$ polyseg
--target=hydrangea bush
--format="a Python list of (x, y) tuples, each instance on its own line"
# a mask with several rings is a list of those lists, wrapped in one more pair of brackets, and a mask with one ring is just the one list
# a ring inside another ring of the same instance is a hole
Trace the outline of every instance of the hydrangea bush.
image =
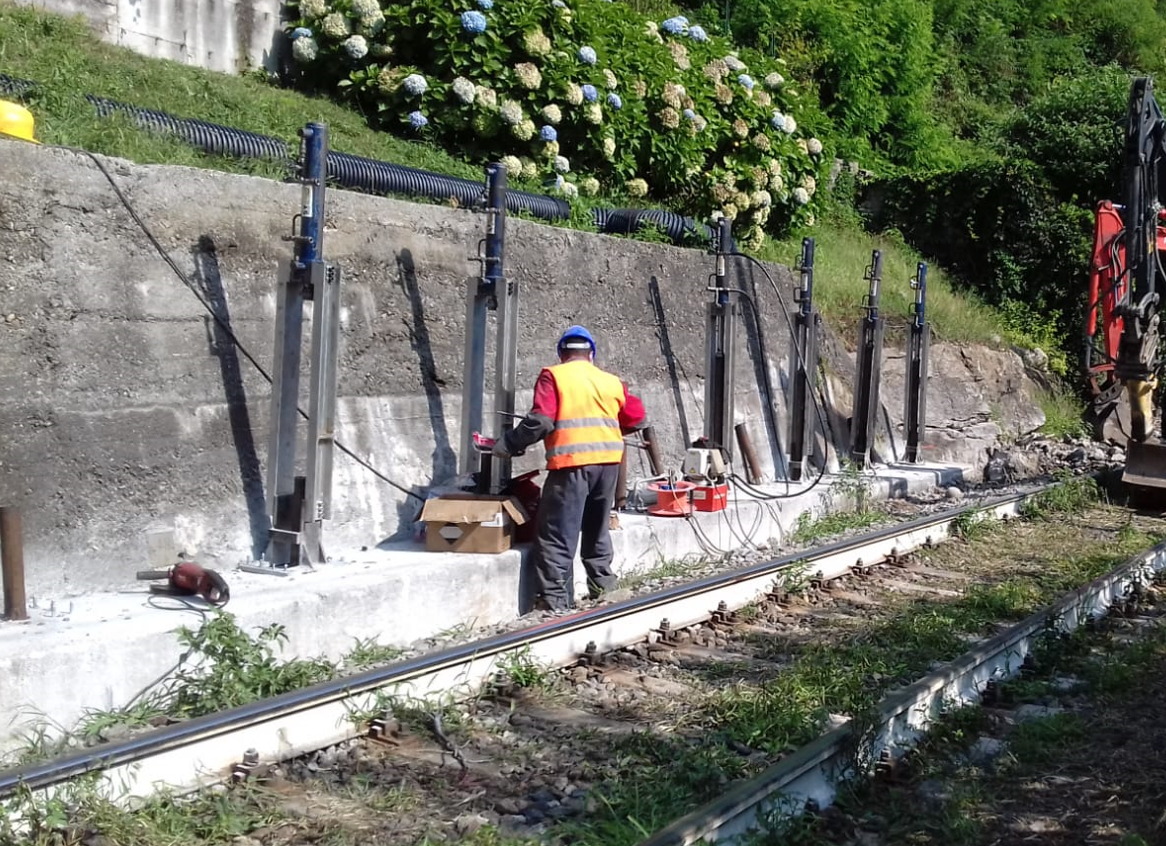
[(472, 157), (500, 159), (517, 178), (546, 178), (548, 186), (570, 198), (606, 190), (640, 199), (649, 197), (706, 220), (727, 215), (743, 245), (757, 247), (765, 229), (777, 231), (795, 223), (810, 222), (822, 160), (822, 143), (799, 133), (794, 93), (776, 65), (746, 65), (725, 42), (679, 16), (656, 22), (608, 0), (297, 0), (289, 26), (295, 59), (311, 83), (344, 89), (391, 131), (459, 147)]

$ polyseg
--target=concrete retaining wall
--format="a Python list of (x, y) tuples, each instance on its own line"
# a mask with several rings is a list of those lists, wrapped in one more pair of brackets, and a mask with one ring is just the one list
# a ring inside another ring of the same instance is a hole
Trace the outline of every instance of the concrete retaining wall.
[[(126, 584), (147, 563), (144, 530), (174, 525), (182, 548), (208, 565), (227, 568), (254, 555), (266, 529), (262, 474), (269, 416), (269, 384), (224, 337), (209, 314), (214, 310), (261, 365), (271, 368), (275, 275), (299, 200), (299, 189), (266, 180), (174, 167), (142, 167), (108, 159), (112, 175), (190, 284), (176, 277), (87, 156), (0, 140), (0, 396), (0, 500), (24, 509), (29, 592), (43, 598)], [(339, 438), (349, 449), (416, 492), (455, 473), (462, 371), (464, 292), (484, 220), (472, 212), (330, 191), (324, 253), (344, 268)], [(539, 367), (552, 361), (556, 337), (570, 322), (586, 323), (599, 339), (601, 364), (621, 375), (644, 397), (671, 466), (703, 429), (704, 292), (713, 260), (700, 252), (606, 237), (513, 219), (508, 223), (507, 272), (522, 290), (518, 377), (524, 407)], [(985, 352), (992, 364), (938, 344), (944, 379), (932, 381), (931, 423), (951, 435), (931, 458), (975, 469), (983, 463), (979, 443), (961, 452), (959, 431), (975, 423), (993, 440), (1001, 426), (1030, 428), (1041, 421), (1017, 355)], [(789, 336), (780, 306), (766, 279), (743, 269), (735, 280), (760, 302), (769, 358), (762, 364), (755, 321), (744, 319), (738, 349), (736, 418), (749, 424), (768, 480), (782, 476)], [(408, 535), (419, 506), (345, 456), (337, 457), (335, 519), (328, 529), (329, 552), (337, 554)], [(845, 443), (847, 353), (836, 343), (829, 389), (839, 400), (829, 415), (834, 448)], [(756, 383), (765, 366), (777, 391), (775, 415), (766, 414)], [(885, 436), (897, 428), (898, 400), (890, 400), (881, 453), (892, 461), (897, 453)], [(786, 268), (767, 268), (781, 291), (787, 294), (794, 282)], [(538, 448), (516, 463), (516, 472), (542, 466)], [(631, 476), (644, 472), (637, 453)]]
[(154, 58), (168, 59), (221, 72), (236, 74), (253, 67), (262, 67), (277, 72), (279, 51), (283, 38), (280, 28), (282, 3), (278, 0), (104, 0), (16, 0), (21, 3), (68, 15), (82, 15), (103, 40)]

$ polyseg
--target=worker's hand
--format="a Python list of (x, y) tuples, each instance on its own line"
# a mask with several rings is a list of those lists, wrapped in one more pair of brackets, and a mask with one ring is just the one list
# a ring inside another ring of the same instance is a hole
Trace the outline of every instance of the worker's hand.
[(496, 441), (491, 451), (492, 455), (501, 458), (510, 458), (511, 454), (506, 446), (504, 437), (500, 437)]

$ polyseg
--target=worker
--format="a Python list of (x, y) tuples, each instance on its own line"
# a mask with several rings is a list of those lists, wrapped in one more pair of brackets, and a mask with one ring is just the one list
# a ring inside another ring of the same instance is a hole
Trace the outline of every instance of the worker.
[(37, 143), (34, 136), (34, 118), (28, 109), (12, 101), (0, 100), (0, 135), (24, 140)]
[(596, 343), (586, 328), (575, 324), (565, 331), (558, 343), (559, 364), (544, 368), (537, 378), (531, 411), (494, 446), (493, 454), (507, 459), (544, 438), (548, 473), (538, 509), (535, 557), (535, 583), (540, 609), (561, 612), (573, 606), (573, 560), (581, 539), (581, 559), (587, 573), (589, 595), (594, 600), (616, 588), (618, 579), (611, 569), (613, 554), (609, 531), (619, 467), (624, 453), (623, 434), (643, 427), (646, 421), (642, 402), (628, 391), (626, 383), (595, 365)]

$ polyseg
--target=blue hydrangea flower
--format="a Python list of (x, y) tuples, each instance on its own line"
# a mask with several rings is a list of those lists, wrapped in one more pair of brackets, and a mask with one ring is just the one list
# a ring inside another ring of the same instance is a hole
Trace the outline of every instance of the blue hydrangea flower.
[(607, 102), (613, 109), (618, 110), (622, 108), (622, 101), (618, 94), (614, 93), (608, 93)]
[(579, 60), (589, 65), (594, 65), (597, 60), (597, 55), (595, 50), (589, 46), (582, 46), (577, 53)]
[(541, 140), (548, 143), (557, 141), (557, 132), (555, 128), (549, 125), (543, 125), (540, 130), (540, 136)]
[(552, 0), (552, 6), (559, 8), (566, 8), (566, 3), (562, 0)]
[(677, 35), (684, 34), (688, 29), (688, 21), (686, 17), (682, 16), (677, 16), (664, 20), (659, 27), (669, 34)]
[(428, 83), (424, 76), (415, 73), (407, 76), (403, 81), (402, 86), (406, 93), (412, 96), (418, 96), (425, 93), (428, 88)]
[(489, 10), (493, 8), (494, 4), (494, 0), (477, 0), (477, 3), (480, 8), (484, 10)]
[(426, 126), (429, 122), (426, 116), (419, 111), (413, 111), (408, 115), (411, 126), (415, 129), (419, 129)]
[(747, 74), (742, 74), (738, 76), (737, 80), (744, 88), (751, 90), (754, 88), (755, 83), (751, 76)]
[(699, 42), (708, 42), (709, 37), (705, 29), (699, 25), (695, 25), (690, 27), (687, 34), (691, 38)]
[(584, 84), (582, 87), (583, 98), (588, 102), (595, 102), (597, 99), (598, 92), (594, 85), (588, 84)]
[(690, 108), (685, 108), (682, 113), (685, 118), (691, 121), (695, 121), (697, 116), (694, 110)]
[(292, 31), (290, 38), (294, 41), (299, 38), (304, 37), (312, 37), (312, 30), (306, 27), (297, 27)]
[(784, 129), (786, 122), (785, 117), (779, 112), (774, 112), (771, 118), (771, 124), (775, 129), (780, 130)]
[(468, 32), (476, 34), (484, 32), (487, 27), (487, 19), (481, 12), (474, 10), (461, 13), (461, 24), (463, 29)]

